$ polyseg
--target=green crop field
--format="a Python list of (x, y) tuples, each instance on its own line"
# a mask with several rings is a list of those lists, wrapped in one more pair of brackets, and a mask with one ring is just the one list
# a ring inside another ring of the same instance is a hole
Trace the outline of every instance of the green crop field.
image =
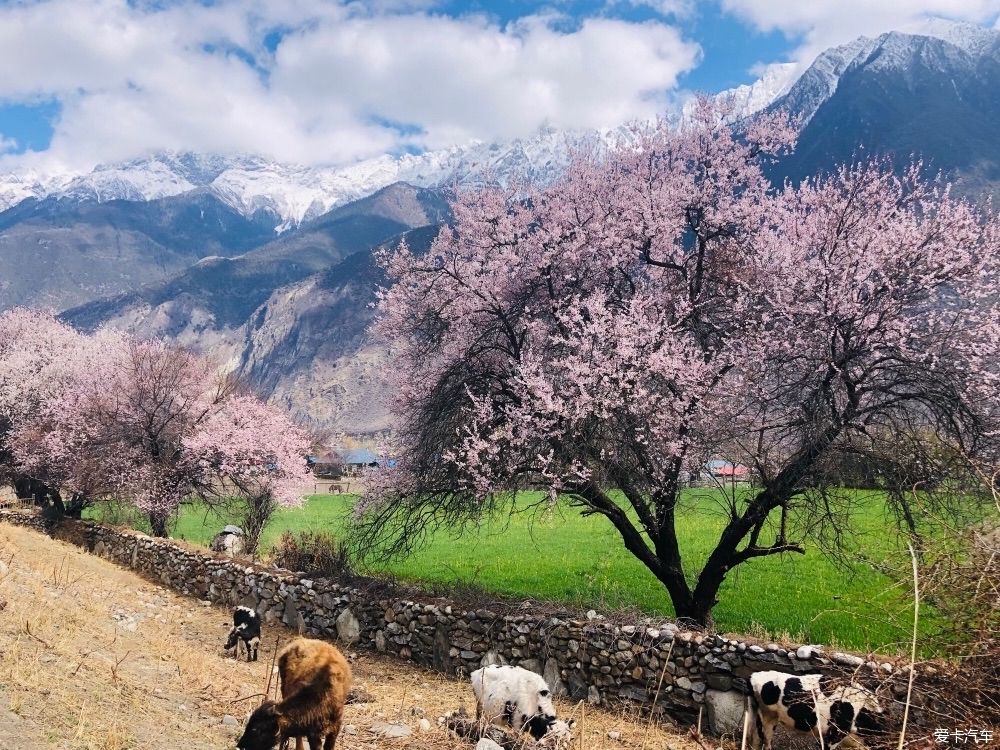
[[(416, 554), (367, 573), (387, 572), (401, 579), (446, 587), (471, 585), (503, 596), (557, 601), (594, 608), (637, 608), (649, 614), (673, 614), (662, 585), (624, 549), (611, 525), (597, 517), (584, 518), (560, 504), (544, 514), (522, 513), (509, 518), (489, 520), (458, 535), (441, 530)], [(753, 560), (730, 573), (714, 615), (722, 631), (770, 637), (789, 636), (797, 641), (837, 645), (856, 650), (897, 651), (908, 636), (909, 603), (906, 595), (858, 555), (851, 567), (838, 564), (812, 546), (805, 555), (789, 555)], [(341, 535), (354, 497), (316, 495), (300, 508), (278, 512), (265, 533), (261, 549), (268, 551), (283, 531), (326, 531)], [(708, 554), (723, 524), (711, 490), (689, 490), (683, 501), (687, 510), (680, 514), (679, 533), (689, 574)], [(878, 496), (860, 498), (859, 545), (875, 561), (900, 554)], [(232, 519), (218, 518), (197, 504), (183, 505), (172, 536), (205, 545), (216, 531)], [(100, 507), (90, 515), (103, 517)]]

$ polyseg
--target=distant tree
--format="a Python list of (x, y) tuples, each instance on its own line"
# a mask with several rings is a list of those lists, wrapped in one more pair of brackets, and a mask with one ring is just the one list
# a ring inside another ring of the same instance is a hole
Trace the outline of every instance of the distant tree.
[(228, 381), (218, 376), (208, 362), (189, 353), (157, 342), (140, 342), (121, 336), (95, 367), (81, 368), (62, 390), (43, 404), (40, 420), (14, 430), (14, 452), (21, 465), (37, 476), (47, 477), (50, 482), (82, 492), (95, 499), (108, 495), (126, 497), (147, 515), (154, 535), (166, 536), (169, 517), (185, 497), (208, 491), (197, 465), (183, 443), (228, 395)]
[[(49, 315), (16, 311), (0, 315), (0, 341), (8, 342), (0, 352), (0, 370), (8, 363), (33, 376), (2, 384), (2, 413), (8, 416), (3, 441), (11, 471), (47, 486), (62, 509), (77, 515), (88, 504), (104, 498), (127, 499), (147, 515), (154, 535), (167, 535), (169, 519), (183, 500), (190, 497), (217, 498), (227, 491), (238, 497), (256, 497), (259, 504), (290, 505), (300, 503), (307, 479), (305, 457), (309, 444), (286, 416), (252, 396), (239, 392), (232, 380), (219, 374), (209, 360), (157, 341), (143, 341), (105, 330), (87, 337), (68, 329)], [(72, 501), (62, 504), (64, 494)]]
[(61, 511), (78, 513), (86, 503), (86, 497), (76, 492), (64, 505), (57, 478), (26, 472), (16, 459), (11, 442), (15, 428), (37, 427), (41, 421), (43, 409), (61, 393), (85, 365), (88, 339), (55, 318), (51, 313), (18, 308), (0, 314), (0, 482), (12, 484), (21, 493), (30, 493), (36, 501), (54, 505)]
[(198, 484), (215, 486), (215, 503), (221, 501), (231, 513), (235, 511), (244, 534), (245, 550), (251, 554), (257, 551), (262, 532), (277, 508), (298, 506), (302, 503), (303, 493), (313, 480), (305, 459), (311, 447), (310, 436), (281, 412), (252, 395), (238, 394), (224, 400), (220, 407), (210, 414), (196, 432), (184, 439), (184, 446), (204, 474)]
[[(861, 163), (794, 186), (771, 188), (760, 163), (792, 147), (793, 132), (781, 116), (766, 116), (737, 131), (712, 106), (703, 102), (692, 123), (679, 132), (662, 126), (603, 158), (581, 155), (560, 180), (547, 187), (490, 187), (462, 193), (454, 205), (454, 226), (442, 230), (428, 253), (417, 256), (404, 247), (384, 258), (393, 286), (381, 294), (376, 332), (391, 344), (395, 362), (398, 465), (379, 472), (357, 507), (356, 543), (369, 554), (404, 554), (437, 524), (457, 524), (513, 508), (512, 491), (541, 485), (587, 514), (606, 517), (628, 549), (663, 583), (678, 616), (707, 625), (728, 572), (752, 559), (805, 549), (792, 530), (839, 522), (820, 465), (849, 440), (891, 440), (896, 428), (961, 447), (967, 456), (991, 449), (997, 423), (1000, 226), (994, 213), (954, 199), (942, 183), (922, 180), (917, 166), (898, 176), (880, 163)], [(719, 454), (751, 466), (758, 486), (723, 499), (724, 527), (700, 570), (682, 557), (677, 518), (696, 511), (681, 502), (682, 479)]]

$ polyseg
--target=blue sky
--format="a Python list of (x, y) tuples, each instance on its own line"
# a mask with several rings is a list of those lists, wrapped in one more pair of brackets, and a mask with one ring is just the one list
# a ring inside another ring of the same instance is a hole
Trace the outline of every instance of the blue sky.
[(8, 150), (15, 153), (29, 150), (44, 150), (50, 143), (54, 123), (59, 113), (60, 107), (58, 101), (49, 100), (38, 102), (15, 102), (0, 106), (0, 133), (9, 144)]
[(0, 169), (78, 170), (160, 149), (251, 152), (306, 163), (347, 163), (384, 153), (438, 148), (473, 139), (507, 138), (530, 134), (540, 127), (609, 127), (676, 107), (692, 91), (715, 92), (752, 81), (767, 63), (794, 61), (804, 67), (821, 49), (867, 34), (915, 26), (945, 10), (952, 19), (993, 27), (1000, 12), (1000, 0), (894, 0), (878, 4), (865, 0), (392, 0), (0, 0)]

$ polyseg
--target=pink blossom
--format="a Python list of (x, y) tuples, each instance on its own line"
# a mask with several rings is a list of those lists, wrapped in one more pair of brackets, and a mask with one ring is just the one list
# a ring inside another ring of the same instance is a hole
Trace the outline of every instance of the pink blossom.
[(15, 470), (61, 492), (92, 501), (107, 497), (126, 498), (149, 515), (161, 533), (170, 514), (187, 498), (228, 492), (270, 493), (279, 505), (299, 505), (309, 480), (304, 459), (309, 447), (307, 436), (279, 410), (240, 390), (207, 359), (157, 341), (141, 341), (117, 332), (102, 330), (87, 336), (74, 331), (46, 313), (15, 310), (0, 314), (0, 423), (7, 425), (0, 437), (15, 461)]
[[(760, 164), (792, 147), (792, 129), (781, 115), (762, 117), (739, 132), (727, 125), (725, 113), (702, 101), (694, 123), (679, 133), (663, 125), (603, 159), (584, 154), (557, 183), (544, 187), (488, 187), (458, 194), (452, 227), (443, 229), (425, 256), (402, 247), (382, 260), (395, 285), (381, 292), (376, 332), (390, 345), (395, 365), (398, 469), (383, 474), (357, 508), (371, 538), (392, 547), (430, 523), (472, 519), (517, 488), (542, 486), (610, 520), (629, 549), (667, 586), (678, 612), (704, 622), (727, 570), (753, 557), (802, 548), (779, 533), (768, 545), (762, 539), (770, 512), (798, 497), (815, 461), (852, 436), (874, 437), (914, 423), (977, 450), (995, 436), (998, 388), (1000, 223), (990, 209), (979, 209), (952, 197), (945, 184), (921, 179), (919, 165), (899, 176), (880, 163), (863, 163), (796, 186), (771, 187)], [(718, 454), (751, 467), (762, 487), (746, 501), (728, 501), (728, 528), (692, 588), (686, 577), (675, 529), (678, 494), (685, 477)], [(630, 518), (603, 490), (620, 488), (634, 513)]]

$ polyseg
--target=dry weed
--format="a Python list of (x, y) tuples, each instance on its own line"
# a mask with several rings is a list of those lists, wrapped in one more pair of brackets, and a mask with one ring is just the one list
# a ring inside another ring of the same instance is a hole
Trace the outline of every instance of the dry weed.
[[(0, 749), (129, 750), (140, 748), (199, 750), (231, 748), (244, 720), (263, 694), (276, 641), (283, 643), (294, 636), (284, 628), (266, 627), (259, 662), (237, 661), (222, 651), (230, 613), (174, 594), (104, 560), (30, 530), (3, 525), (0, 534), (0, 599), (8, 602), (0, 618)], [(354, 659), (355, 683), (367, 689), (375, 701), (348, 706), (345, 732), (337, 746), (346, 750), (471, 750), (471, 745), (440, 728), (437, 718), (462, 706), (473, 708), (467, 683), (374, 655), (361, 654)], [(656, 719), (650, 725), (648, 711), (634, 706), (602, 711), (587, 706), (584, 732), (579, 732), (573, 748), (592, 750), (692, 750), (695, 746), (681, 731)], [(412, 733), (407, 737), (389, 740), (372, 730), (380, 722), (407, 724)], [(583, 706), (563, 701), (559, 714), (583, 719)], [(420, 731), (421, 717), (431, 724), (430, 732)]]

